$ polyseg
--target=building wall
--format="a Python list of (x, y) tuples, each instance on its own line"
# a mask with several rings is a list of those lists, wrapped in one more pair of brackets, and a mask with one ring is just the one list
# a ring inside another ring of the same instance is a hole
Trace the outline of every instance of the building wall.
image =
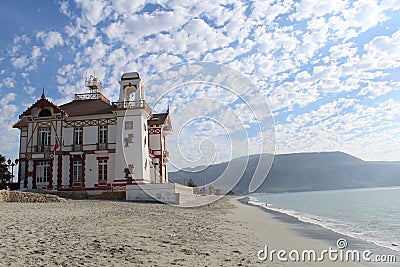
[(161, 134), (149, 134), (150, 148), (152, 150), (153, 150), (155, 155), (160, 154), (158, 153), (161, 148), (160, 135)]
[[(123, 113), (124, 117), (118, 117), (118, 126), (117, 133), (122, 133), (116, 136), (117, 141), (116, 150), (123, 152), (117, 154), (115, 172), (117, 177), (125, 176), (124, 170), (128, 168), (134, 180), (147, 183), (151, 182), (150, 173), (150, 165), (151, 163), (148, 151), (147, 120), (147, 114), (144, 109), (137, 109), (135, 110), (130, 110), (125, 113)], [(126, 126), (131, 121), (133, 126), (132, 128)]]
[(114, 175), (113, 175), (115, 179), (121, 179), (125, 177), (124, 168), (125, 170), (126, 166), (125, 160), (123, 154), (119, 153), (123, 148), (124, 146), (122, 134), (123, 131), (125, 127), (124, 121), (124, 117), (122, 115), (117, 117), (116, 133), (121, 133), (115, 136), (116, 148), (117, 153), (115, 158), (114, 165)]

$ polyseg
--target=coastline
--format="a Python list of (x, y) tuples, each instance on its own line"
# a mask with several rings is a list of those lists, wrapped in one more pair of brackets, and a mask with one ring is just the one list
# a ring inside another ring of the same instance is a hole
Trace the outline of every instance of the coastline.
[[(238, 199), (239, 202), (243, 204), (257, 209), (261, 212), (268, 214), (271, 219), (281, 223), (286, 226), (287, 229), (296, 235), (323, 243), (327, 247), (331, 247), (337, 249), (337, 239), (345, 239), (347, 243), (347, 250), (356, 250), (363, 252), (368, 250), (373, 253), (371, 257), (372, 258), (376, 255), (396, 255), (397, 262), (383, 263), (361, 261), (358, 263), (368, 267), (389, 266), (400, 266), (400, 261), (399, 263), (400, 256), (397, 251), (384, 247), (378, 245), (374, 243), (363, 240), (336, 232), (335, 231), (313, 223), (301, 221), (297, 218), (293, 216), (263, 207), (255, 204), (248, 203), (248, 197), (243, 197)], [(333, 266), (339, 266), (338, 264)]]
[[(253, 237), (254, 243), (259, 250), (262, 250), (267, 245), (269, 251), (274, 250), (283, 250), (289, 253), (290, 251), (295, 250), (299, 252), (307, 250), (312, 250), (316, 252), (317, 258), (320, 256), (323, 250), (327, 250), (329, 246), (337, 248), (322, 240), (318, 240), (313, 238), (304, 236), (297, 232), (293, 231), (288, 226), (288, 222), (286, 221), (279, 220), (269, 213), (262, 210), (257, 206), (248, 204), (240, 197), (233, 200), (236, 207), (235, 213), (231, 214), (231, 220), (243, 223), (246, 227), (243, 229), (248, 235)], [(262, 263), (268, 266), (321, 266), (322, 264), (325, 266), (366, 266), (360, 263), (334, 261), (330, 261), (327, 254), (325, 256), (325, 260), (321, 262), (305, 261), (290, 261), (289, 258), (287, 262), (279, 261), (275, 253), (275, 258), (271, 261), (267, 259)]]

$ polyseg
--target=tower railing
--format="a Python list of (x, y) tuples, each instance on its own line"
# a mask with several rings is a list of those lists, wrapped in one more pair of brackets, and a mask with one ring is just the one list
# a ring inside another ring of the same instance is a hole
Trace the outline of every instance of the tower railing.
[(99, 99), (109, 104), (110, 104), (110, 100), (103, 95), (102, 93), (98, 92), (94, 93), (91, 93), (75, 94), (75, 100), (92, 100)]
[(150, 114), (152, 114), (152, 111), (150, 105), (149, 107), (145, 100), (135, 100), (133, 101), (128, 101), (112, 102), (112, 104), (113, 108), (120, 109), (139, 109), (143, 108)]

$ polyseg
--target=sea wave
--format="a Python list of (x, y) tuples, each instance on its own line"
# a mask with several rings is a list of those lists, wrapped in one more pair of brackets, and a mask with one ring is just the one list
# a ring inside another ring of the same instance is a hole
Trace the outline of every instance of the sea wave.
[(253, 197), (247, 197), (246, 202), (250, 205), (257, 206), (267, 210), (276, 212), (287, 215), (293, 217), (302, 222), (317, 225), (324, 228), (340, 234), (361, 240), (398, 252), (400, 251), (400, 247), (396, 244), (393, 244), (389, 241), (376, 239), (367, 234), (371, 233), (364, 230), (362, 226), (353, 224), (347, 222), (336, 220), (329, 218), (309, 214), (293, 210), (276, 207), (272, 204), (263, 202)]

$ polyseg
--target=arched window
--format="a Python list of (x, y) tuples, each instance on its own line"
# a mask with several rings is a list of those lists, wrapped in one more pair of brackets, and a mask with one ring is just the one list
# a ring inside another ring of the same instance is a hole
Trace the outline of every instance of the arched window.
[(38, 116), (41, 117), (45, 117), (50, 116), (52, 115), (50, 110), (48, 109), (42, 109), (39, 114)]

